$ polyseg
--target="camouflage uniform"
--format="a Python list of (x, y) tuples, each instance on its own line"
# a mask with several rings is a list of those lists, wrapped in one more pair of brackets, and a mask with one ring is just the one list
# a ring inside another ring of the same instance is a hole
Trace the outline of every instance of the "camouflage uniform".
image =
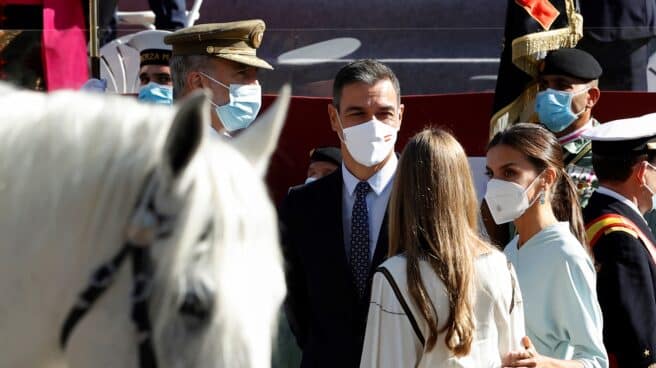
[[(564, 161), (566, 166), (566, 170), (576, 187), (579, 197), (579, 201), (582, 208), (586, 206), (589, 198), (598, 187), (598, 180), (593, 170), (592, 163), (592, 154), (590, 140), (582, 137), (578, 137), (573, 140), (563, 144), (562, 145), (564, 153)], [(592, 121), (593, 126), (600, 124), (594, 119)]]

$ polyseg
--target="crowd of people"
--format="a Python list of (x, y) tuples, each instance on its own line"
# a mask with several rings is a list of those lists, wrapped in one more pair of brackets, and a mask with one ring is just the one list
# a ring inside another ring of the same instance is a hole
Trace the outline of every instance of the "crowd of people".
[[(302, 352), (301, 367), (607, 367), (640, 368), (656, 367), (656, 239), (644, 215), (656, 207), (656, 114), (601, 123), (591, 113), (601, 94), (597, 81), (604, 72), (593, 56), (579, 49), (560, 49), (548, 53), (540, 70), (540, 88), (535, 105), (538, 121), (517, 124), (495, 135), (487, 145), (486, 167), (489, 178), (483, 204), (479, 207), (466, 153), (453, 134), (438, 128), (427, 128), (414, 136), (399, 155), (394, 148), (404, 115), (399, 79), (389, 67), (375, 60), (357, 60), (341, 68), (334, 78), (332, 102), (328, 107), (331, 127), (340, 141), (340, 147), (321, 147), (311, 153), (306, 183), (290, 189), (279, 210), (288, 293), (285, 304), (286, 319)], [(140, 100), (169, 104), (199, 89), (210, 89), (212, 129), (225, 139), (252, 124), (261, 107), (261, 88), (257, 80), (257, 70), (273, 68), (256, 54), (266, 27), (262, 20), (193, 25), (140, 44)]]
[[(649, 116), (600, 124), (591, 113), (601, 94), (597, 82), (604, 72), (593, 56), (579, 49), (560, 49), (546, 55), (541, 71), (535, 109), (539, 122), (517, 124), (493, 137), (487, 148), (487, 173), (490, 178), (480, 212), (465, 151), (450, 133), (433, 127), (414, 135), (399, 157), (393, 148), (404, 117), (400, 84), (391, 68), (374, 60), (357, 60), (340, 69), (334, 80), (332, 103), (328, 109), (331, 125), (342, 147), (322, 147), (312, 153), (305, 184), (291, 188), (280, 208), (281, 230), (288, 290), (285, 306), (287, 321), (302, 352), (301, 367), (652, 367), (656, 362), (656, 241), (643, 215), (652, 209), (656, 191), (656, 117)], [(228, 23), (199, 25), (168, 34), (156, 48), (141, 45), (140, 98), (161, 103), (161, 91), (170, 91), (168, 103), (203, 87), (212, 90), (212, 128), (224, 138), (248, 127), (259, 111), (262, 97), (256, 71), (272, 66), (256, 56), (265, 27), (261, 20)], [(163, 84), (148, 68), (171, 73)], [(486, 232), (477, 227), (482, 216)]]
[(644, 216), (656, 206), (656, 114), (599, 124), (591, 112), (600, 95), (597, 80), (603, 71), (592, 55), (577, 49), (559, 49), (546, 56), (540, 77), (541, 90), (536, 99), (537, 122), (517, 124), (495, 135), (487, 146), (487, 183), (483, 218), (509, 235), (506, 240), (487, 239), (478, 228), (479, 211), (467, 158), (462, 147), (450, 133), (433, 127), (414, 135), (398, 158), (393, 146), (403, 119), (404, 106), (400, 100), (400, 83), (390, 68), (374, 60), (358, 60), (343, 67), (334, 79), (333, 101), (328, 110), (332, 128), (341, 142), (342, 164), (331, 175), (291, 189), (279, 209), (288, 288), (285, 313), (302, 353), (302, 367), (656, 367), (656, 257), (655, 239)]

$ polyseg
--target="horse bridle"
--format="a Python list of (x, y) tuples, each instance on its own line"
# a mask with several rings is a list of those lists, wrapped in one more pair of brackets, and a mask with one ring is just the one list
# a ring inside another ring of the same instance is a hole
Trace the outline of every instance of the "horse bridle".
[(60, 347), (65, 350), (70, 336), (76, 326), (108, 288), (112, 286), (116, 276), (126, 258), (131, 257), (133, 278), (131, 300), (132, 304), (131, 317), (138, 334), (138, 345), (139, 367), (144, 368), (157, 368), (157, 363), (152, 340), (152, 328), (149, 316), (148, 306), (151, 290), (153, 271), (152, 261), (150, 255), (150, 247), (156, 239), (164, 238), (171, 234), (171, 227), (174, 217), (170, 215), (165, 215), (157, 211), (155, 200), (158, 184), (155, 175), (151, 173), (148, 177), (126, 230), (126, 240), (123, 246), (110, 260), (104, 263), (94, 271), (87, 287), (78, 295), (78, 299), (69, 312), (61, 328), (60, 335)]

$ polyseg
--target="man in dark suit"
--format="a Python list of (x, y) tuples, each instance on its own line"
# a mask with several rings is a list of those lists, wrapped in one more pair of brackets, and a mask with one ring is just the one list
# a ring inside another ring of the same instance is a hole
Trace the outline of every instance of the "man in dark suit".
[(648, 43), (656, 34), (656, 1), (652, 0), (580, 0), (580, 11), (584, 19), (584, 36), (579, 42), (577, 47), (589, 52), (598, 60), (603, 68), (604, 72), (599, 81), (599, 87), (603, 90), (626, 90), (647, 91), (647, 81)]
[(590, 199), (584, 213), (588, 239), (596, 260), (598, 272), (597, 285), (598, 296), (604, 319), (604, 341), (611, 363), (611, 367), (632, 368), (651, 368), (656, 366), (656, 240), (642, 215), (656, 206), (656, 116), (647, 115), (642, 117), (613, 121), (590, 130), (585, 135), (592, 140), (593, 164), (600, 186)]
[(283, 250), (286, 261), (286, 274), (288, 293), (285, 307), (289, 323), (303, 354), (301, 367), (335, 367), (346, 368), (359, 366), (368, 309), (372, 272), (384, 259), (388, 250), (387, 221), (387, 208), (397, 164), (394, 145), (402, 120), (403, 106), (400, 102), (400, 90), (397, 78), (388, 67), (374, 60), (360, 60), (351, 63), (341, 69), (335, 78), (333, 90), (333, 102), (328, 108), (332, 128), (341, 140), (342, 166), (333, 173), (309, 184), (291, 189), (280, 208)]

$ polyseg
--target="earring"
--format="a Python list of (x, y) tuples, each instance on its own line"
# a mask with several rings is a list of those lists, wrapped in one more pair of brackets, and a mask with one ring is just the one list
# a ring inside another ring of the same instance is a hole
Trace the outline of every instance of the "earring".
[(540, 204), (543, 205), (545, 204), (545, 194), (543, 191), (540, 195)]

